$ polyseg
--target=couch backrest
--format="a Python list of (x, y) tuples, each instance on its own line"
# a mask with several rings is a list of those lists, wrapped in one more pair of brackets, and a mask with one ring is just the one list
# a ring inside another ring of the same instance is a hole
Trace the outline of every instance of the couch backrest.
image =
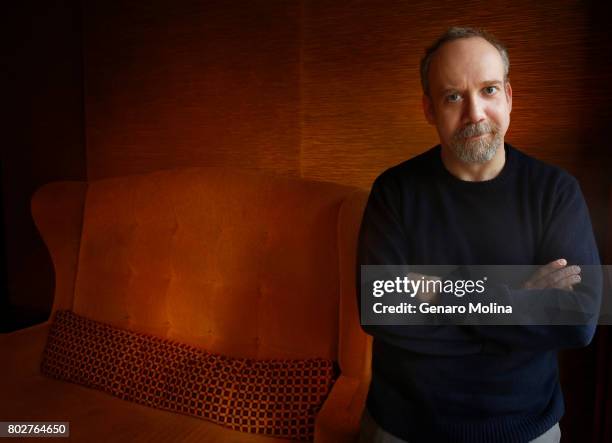
[[(338, 219), (341, 204), (356, 189), (344, 186), (221, 168), (193, 168), (99, 180), (87, 184), (72, 309), (78, 314), (114, 325), (179, 340), (230, 356), (265, 358), (303, 358), (312, 357), (337, 358), (339, 289)], [(355, 217), (361, 217), (358, 207)]]

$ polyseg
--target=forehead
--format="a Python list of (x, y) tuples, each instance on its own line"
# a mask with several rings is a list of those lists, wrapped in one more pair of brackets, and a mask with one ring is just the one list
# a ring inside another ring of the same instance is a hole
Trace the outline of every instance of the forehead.
[(488, 81), (504, 81), (504, 65), (499, 51), (491, 44), (481, 37), (470, 37), (456, 40), (446, 43), (435, 52), (430, 64), (429, 79), (432, 92), (447, 88), (466, 88), (470, 86), (475, 86)]

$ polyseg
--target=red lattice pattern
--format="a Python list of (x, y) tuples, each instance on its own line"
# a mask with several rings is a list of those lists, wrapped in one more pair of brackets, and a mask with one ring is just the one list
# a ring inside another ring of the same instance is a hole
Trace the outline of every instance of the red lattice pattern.
[(207, 352), (192, 346), (148, 335), (120, 329), (79, 316), (69, 311), (58, 311), (50, 331), (41, 367), (43, 373), (52, 377), (77, 383), (104, 391), (123, 399), (162, 409), (200, 417), (235, 430), (299, 440), (312, 440), (314, 433), (314, 420), (335, 380), (333, 361), (321, 359), (295, 360), (262, 360), (231, 358)]

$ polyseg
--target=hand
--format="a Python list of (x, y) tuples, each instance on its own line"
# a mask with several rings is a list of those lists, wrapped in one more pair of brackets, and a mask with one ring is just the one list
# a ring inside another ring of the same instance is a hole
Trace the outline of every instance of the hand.
[(538, 289), (553, 288), (569, 290), (573, 290), (573, 285), (579, 283), (581, 280), (580, 274), (581, 270), (579, 266), (567, 266), (567, 261), (564, 259), (558, 259), (539, 268), (522, 286), (525, 289)]
[[(421, 289), (415, 295), (420, 302), (424, 302), (428, 303), (433, 304), (437, 303), (438, 299), (438, 294), (434, 291), (430, 291), (428, 292)], [(422, 280), (425, 287), (427, 281), (439, 281), (442, 279), (440, 277), (421, 274), (419, 273), (412, 273), (412, 272), (407, 275), (409, 279), (417, 281)]]

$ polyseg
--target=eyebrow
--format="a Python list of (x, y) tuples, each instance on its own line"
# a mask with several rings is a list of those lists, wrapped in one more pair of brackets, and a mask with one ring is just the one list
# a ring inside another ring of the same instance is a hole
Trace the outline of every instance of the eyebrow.
[[(481, 82), (480, 86), (482, 87), (495, 86), (500, 86), (501, 88), (502, 82), (498, 80), (488, 80), (486, 81)], [(459, 91), (461, 89), (457, 88), (450, 87), (445, 89), (442, 92), (444, 95), (455, 92)]]

